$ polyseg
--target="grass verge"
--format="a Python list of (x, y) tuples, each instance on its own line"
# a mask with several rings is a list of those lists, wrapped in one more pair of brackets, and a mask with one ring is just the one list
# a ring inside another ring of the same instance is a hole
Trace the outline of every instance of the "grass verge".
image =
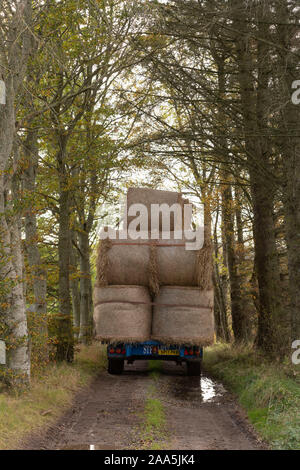
[(0, 449), (13, 449), (17, 448), (26, 435), (35, 432), (58, 419), (71, 403), (76, 393), (82, 387), (88, 384), (92, 378), (100, 369), (105, 367), (106, 361), (105, 349), (98, 344), (94, 344), (87, 347), (82, 346), (76, 354), (74, 364), (68, 364), (64, 363), (58, 365), (52, 364), (42, 373), (33, 377), (30, 389), (22, 393), (13, 393), (0, 390)]
[(204, 357), (204, 366), (206, 371), (222, 381), (227, 388), (238, 396), (239, 402), (247, 412), (251, 422), (262, 438), (269, 444), (272, 449), (300, 450), (300, 366), (293, 366), (289, 360), (282, 364), (268, 362), (256, 353), (249, 349), (233, 348), (227, 345), (218, 344), (210, 348), (207, 348)]
[(166, 421), (164, 407), (158, 396), (158, 381), (160, 373), (161, 365), (160, 361), (149, 361), (148, 370), (153, 381), (147, 392), (147, 396), (145, 406), (144, 413), (142, 417), (142, 422), (140, 426), (140, 438), (142, 442), (142, 448), (149, 450), (162, 450), (166, 439)]

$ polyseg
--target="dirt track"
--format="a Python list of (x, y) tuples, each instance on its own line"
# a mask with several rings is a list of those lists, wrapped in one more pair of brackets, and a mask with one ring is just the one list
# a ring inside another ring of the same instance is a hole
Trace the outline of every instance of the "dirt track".
[(56, 425), (47, 430), (43, 436), (34, 437), (24, 446), (28, 449), (88, 449), (91, 444), (97, 449), (138, 449), (142, 447), (139, 431), (142, 421), (145, 402), (150, 387), (155, 385), (156, 395), (163, 405), (166, 417), (167, 431), (163, 445), (163, 449), (198, 450), (234, 450), (261, 449), (262, 445), (258, 442), (241, 410), (231, 395), (226, 392), (223, 387), (204, 376), (200, 382), (199, 378), (186, 377), (185, 368), (171, 363), (164, 363), (159, 377), (155, 379), (148, 373), (148, 363), (138, 362), (133, 365), (126, 365), (123, 376), (112, 376), (105, 372), (101, 373), (94, 381), (92, 385), (78, 395), (72, 407)]

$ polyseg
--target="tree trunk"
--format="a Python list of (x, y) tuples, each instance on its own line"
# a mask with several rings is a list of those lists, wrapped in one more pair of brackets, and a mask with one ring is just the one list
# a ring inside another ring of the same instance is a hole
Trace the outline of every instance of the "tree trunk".
[[(70, 255), (71, 254), (70, 262), (71, 274), (70, 279), (71, 291), (72, 303), (73, 313), (73, 317), (74, 337), (77, 338), (79, 337), (80, 325), (80, 297), (79, 284), (78, 261), (77, 250), (72, 243)], [(73, 239), (74, 241), (74, 234)]]
[(38, 246), (38, 237), (37, 220), (34, 208), (34, 202), (33, 198), (35, 193), (36, 175), (38, 160), (37, 133), (34, 131), (28, 131), (24, 147), (27, 164), (23, 177), (23, 182), (26, 199), (30, 200), (26, 208), (25, 219), (26, 247), (28, 258), (28, 262), (31, 269), (31, 273), (33, 281), (34, 302), (29, 309), (33, 316), (34, 329), (38, 331), (38, 337), (35, 345), (37, 349), (38, 359), (47, 362), (48, 358), (48, 334), (46, 314), (47, 310), (46, 298), (47, 290), (46, 270), (43, 266)]
[[(16, 200), (19, 196), (14, 178), (4, 181), (4, 174), (0, 172), (0, 202), (1, 224), (1, 260), (0, 264), (1, 286), (1, 305), (0, 309), (1, 329), (7, 332), (7, 337), (4, 337), (9, 348), (7, 363), (9, 373), (5, 376), (5, 380), (11, 385), (24, 384), (28, 384), (30, 380), (30, 362), (28, 334), (23, 283), (23, 265), (21, 231), (21, 219), (19, 211), (13, 208), (12, 203), (6, 199), (6, 193), (8, 192), (12, 201)], [(14, 166), (17, 160), (16, 148), (14, 149)]]
[(14, 371), (14, 375), (12, 380), (12, 384), (21, 382), (27, 384), (30, 378), (30, 360), (27, 323), (25, 303), (23, 292), (22, 272), (23, 270), (22, 244), (20, 226), (20, 220), (18, 216), (16, 216), (11, 226), (12, 267), (13, 269), (11, 279), (14, 279), (14, 284), (11, 293), (9, 324), (13, 331), (14, 339), (18, 341), (19, 345), (13, 347), (8, 357), (8, 367)]
[[(254, 218), (253, 227), (255, 251), (255, 261), (259, 290), (259, 302), (258, 323), (257, 346), (266, 353), (272, 355), (278, 352), (279, 333), (277, 329), (281, 314), (281, 310), (277, 294), (279, 282), (279, 268), (274, 228), (273, 211), (274, 186), (270, 173), (269, 155), (262, 143), (264, 138), (260, 131), (257, 121), (257, 102), (253, 74), (254, 66), (251, 48), (248, 42), (247, 27), (247, 17), (244, 13), (246, 7), (239, 1), (233, 0), (233, 18), (234, 30), (240, 32), (235, 38), (237, 62), (239, 71), (238, 76), (242, 105), (242, 110), (245, 133), (245, 146), (249, 171)], [(258, 87), (264, 87), (266, 83), (260, 81)], [(263, 89), (260, 95), (265, 97)], [(260, 71), (264, 64), (260, 63)]]
[(79, 337), (80, 341), (86, 344), (90, 341), (91, 335), (91, 313), (90, 284), (91, 276), (89, 255), (90, 257), (89, 246), (89, 235), (86, 230), (81, 230), (78, 234), (79, 241), (80, 257), (80, 332)]
[(237, 233), (238, 251), (239, 255), (241, 255), (243, 260), (244, 250), (244, 243), (243, 226), (242, 213), (241, 209), (242, 205), (241, 201), (242, 197), (242, 193), (241, 188), (237, 185), (236, 184), (235, 191), (235, 213), (236, 221)]
[[(232, 327), (235, 341), (239, 343), (248, 341), (247, 321), (245, 309), (243, 307), (243, 303), (241, 289), (241, 281), (238, 273), (236, 253), (234, 229), (234, 221), (233, 204), (232, 191), (229, 183), (223, 188), (222, 197), (222, 216), (224, 228), (228, 268), (230, 285), (231, 310), (232, 320)], [(226, 179), (226, 175), (224, 173), (222, 179)]]
[(9, 160), (12, 154), (15, 135), (15, 107), (16, 93), (24, 75), (30, 48), (31, 29), (25, 25), (31, 25), (31, 1), (25, 1), (15, 9), (10, 9), (8, 14), (11, 18), (6, 25), (0, 47), (0, 59), (5, 61), (2, 77), (6, 86), (6, 97), (5, 104), (0, 104), (0, 239), (1, 243), (0, 262), (0, 279), (1, 299), (0, 312), (0, 329), (9, 335), (5, 338), (9, 347), (7, 362), (8, 372), (5, 378), (12, 385), (19, 383), (30, 383), (30, 362), (26, 313), (23, 286), (22, 269), (23, 261), (22, 256), (20, 226), (20, 214), (12, 209), (11, 205), (6, 202), (13, 197), (10, 178), (8, 170)]
[[(240, 279), (242, 298), (242, 307), (245, 313), (245, 318), (247, 329), (247, 339), (252, 341), (257, 321), (257, 304), (254, 300), (255, 295), (257, 294), (257, 289), (255, 292), (255, 279), (250, 277), (249, 268), (249, 263), (252, 264), (250, 260), (247, 260), (246, 255), (244, 242), (242, 210), (241, 210), (243, 198), (243, 194), (240, 187), (236, 185), (235, 190), (235, 198), (234, 202), (235, 206), (235, 216), (237, 232), (236, 254), (239, 279)], [(253, 273), (254, 262), (251, 267)], [(254, 284), (252, 288), (252, 280)]]
[(276, 4), (279, 36), (278, 43), (283, 48), (279, 50), (279, 82), (281, 86), (280, 95), (282, 97), (281, 134), (286, 137), (278, 144), (282, 155), (285, 182), (284, 187), (285, 227), (288, 257), (289, 284), (291, 323), (291, 334), (292, 340), (300, 340), (300, 136), (300, 104), (293, 103), (291, 94), (296, 90), (292, 87), (293, 82), (300, 79), (299, 64), (299, 46), (296, 54), (295, 48), (298, 40), (299, 24), (294, 27), (286, 26), (295, 22), (294, 17), (291, 19), (293, 4), (283, 0)]
[[(217, 339), (222, 341), (229, 342), (231, 338), (229, 329), (227, 311), (227, 282), (224, 283), (224, 276), (220, 275), (218, 262), (214, 262), (214, 279), (215, 301), (215, 313), (216, 333)], [(218, 261), (218, 242), (216, 230), (214, 232), (214, 241), (215, 257)]]
[[(234, 212), (231, 183), (228, 175), (228, 171), (224, 163), (221, 168), (222, 213), (222, 235), (224, 240), (223, 244), (224, 248), (224, 261), (228, 268), (230, 288), (232, 327), (235, 341), (239, 343), (247, 341), (248, 337), (247, 326), (247, 320), (243, 304), (240, 281), (238, 271), (235, 242), (234, 223)], [(219, 100), (223, 101), (226, 91), (225, 68), (225, 58), (216, 51), (212, 42), (212, 52), (218, 68), (218, 90)], [(225, 160), (229, 160), (228, 143), (224, 135), (218, 136), (218, 144), (225, 156)], [(226, 117), (222, 106), (218, 107), (218, 118), (220, 129), (222, 129), (226, 122)]]
[(59, 135), (59, 141), (60, 149), (57, 156), (60, 189), (59, 208), (59, 226), (58, 245), (59, 267), (59, 311), (58, 320), (59, 324), (58, 331), (58, 340), (56, 356), (57, 361), (63, 361), (72, 362), (74, 355), (74, 343), (72, 327), (70, 288), (70, 254), (71, 248), (70, 225), (70, 193), (66, 168), (66, 150), (67, 138), (63, 135)]

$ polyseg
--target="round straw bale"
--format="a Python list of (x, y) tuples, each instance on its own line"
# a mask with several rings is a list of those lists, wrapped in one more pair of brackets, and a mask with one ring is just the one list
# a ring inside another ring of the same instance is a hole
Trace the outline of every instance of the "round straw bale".
[(100, 287), (94, 289), (94, 302), (95, 306), (94, 313), (94, 318), (96, 334), (97, 339), (109, 341), (113, 343), (122, 342), (139, 342), (149, 340), (151, 332), (152, 312), (150, 295), (147, 288), (139, 286), (132, 286), (114, 285), (116, 286)]
[(201, 291), (197, 288), (187, 287), (163, 286), (160, 290), (154, 301), (155, 305), (154, 307), (152, 331), (152, 339), (160, 341), (166, 344), (181, 344), (205, 346), (213, 343), (214, 339), (213, 291)]

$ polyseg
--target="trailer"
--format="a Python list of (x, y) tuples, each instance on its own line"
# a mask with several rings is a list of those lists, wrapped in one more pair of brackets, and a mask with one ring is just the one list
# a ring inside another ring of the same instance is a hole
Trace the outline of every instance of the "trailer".
[(137, 360), (149, 360), (172, 361), (176, 362), (179, 365), (186, 362), (187, 372), (189, 376), (201, 376), (201, 367), (203, 355), (203, 348), (199, 346), (179, 345), (166, 345), (153, 340), (138, 343), (130, 343), (108, 344), (107, 348), (108, 364), (108, 371), (110, 374), (119, 375), (123, 373), (125, 361), (129, 364), (133, 364)]

